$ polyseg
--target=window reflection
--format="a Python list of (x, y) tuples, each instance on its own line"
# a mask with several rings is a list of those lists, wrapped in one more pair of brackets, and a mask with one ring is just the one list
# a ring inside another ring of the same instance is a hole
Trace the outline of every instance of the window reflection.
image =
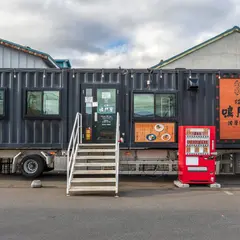
[(134, 94), (134, 116), (137, 117), (149, 117), (154, 116), (154, 95), (152, 94)]
[(176, 94), (172, 93), (135, 93), (134, 96), (134, 117), (175, 117), (176, 115)]
[(175, 117), (176, 103), (175, 94), (156, 94), (156, 115), (160, 117)]
[(42, 93), (40, 92), (29, 91), (27, 95), (27, 114), (30, 116), (36, 116), (41, 115), (42, 105)]
[(58, 91), (28, 91), (27, 94), (27, 115), (30, 116), (53, 115), (59, 115), (60, 113), (60, 92)]
[(58, 115), (59, 113), (59, 92), (57, 91), (47, 91), (43, 93), (43, 100), (44, 98), (43, 105), (43, 113), (47, 115)]

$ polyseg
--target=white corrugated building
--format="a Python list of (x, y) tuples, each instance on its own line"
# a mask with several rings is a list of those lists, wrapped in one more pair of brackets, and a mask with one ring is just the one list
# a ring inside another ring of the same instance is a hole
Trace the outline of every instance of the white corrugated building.
[(71, 68), (71, 65), (68, 59), (53, 59), (49, 54), (33, 49), (29, 47), (20, 45), (0, 38), (0, 68)]
[(177, 68), (196, 69), (240, 69), (240, 28), (234, 25), (234, 27), (206, 41), (183, 52), (166, 60), (162, 61), (158, 64), (152, 67), (154, 69), (173, 69)]

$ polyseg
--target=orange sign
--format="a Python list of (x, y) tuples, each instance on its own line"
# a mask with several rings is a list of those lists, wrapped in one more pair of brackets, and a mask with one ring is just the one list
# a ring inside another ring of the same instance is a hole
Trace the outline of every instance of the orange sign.
[(175, 123), (135, 123), (135, 142), (175, 142)]
[(220, 139), (240, 139), (240, 79), (220, 79), (219, 82), (219, 111), (220, 119), (219, 117), (220, 125)]

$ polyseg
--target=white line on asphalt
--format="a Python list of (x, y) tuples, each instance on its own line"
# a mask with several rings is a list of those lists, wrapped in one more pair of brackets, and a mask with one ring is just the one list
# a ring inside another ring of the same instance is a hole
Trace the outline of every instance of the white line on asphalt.
[(228, 191), (224, 191), (224, 193), (226, 193), (228, 195), (235, 195), (233, 193)]

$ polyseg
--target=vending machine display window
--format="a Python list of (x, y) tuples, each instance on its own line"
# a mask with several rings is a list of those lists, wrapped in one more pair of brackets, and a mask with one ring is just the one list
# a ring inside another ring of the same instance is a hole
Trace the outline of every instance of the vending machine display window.
[(186, 148), (186, 155), (208, 155), (210, 152), (210, 130), (206, 128), (186, 128), (186, 138), (185, 142)]

